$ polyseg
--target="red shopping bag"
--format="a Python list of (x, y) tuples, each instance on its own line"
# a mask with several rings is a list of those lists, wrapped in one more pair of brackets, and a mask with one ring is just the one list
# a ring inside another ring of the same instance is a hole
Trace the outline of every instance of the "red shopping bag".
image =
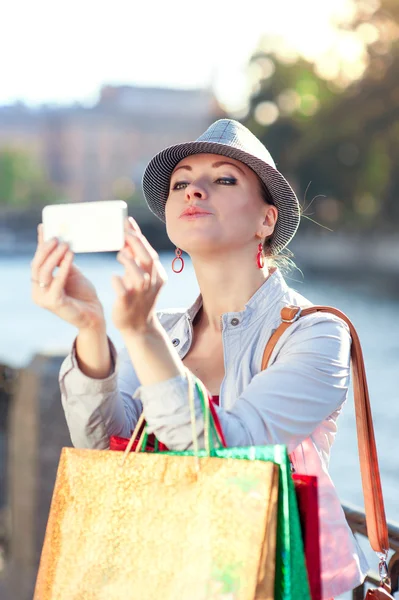
[(305, 555), (310, 589), (312, 600), (321, 600), (321, 569), (320, 546), (318, 508), (318, 496), (317, 477), (295, 473), (292, 476), (294, 482), (300, 518)]

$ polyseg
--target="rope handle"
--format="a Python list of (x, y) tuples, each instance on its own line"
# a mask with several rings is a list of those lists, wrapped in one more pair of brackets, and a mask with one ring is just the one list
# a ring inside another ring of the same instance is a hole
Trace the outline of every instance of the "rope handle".
[[(208, 456), (210, 456), (215, 448), (220, 446), (225, 447), (225, 441), (218, 420), (215, 421), (216, 416), (208, 394), (204, 385), (199, 379), (195, 378), (195, 384), (200, 400), (201, 409), (204, 421), (204, 434), (205, 448)], [(141, 430), (141, 434), (135, 449), (133, 453), (145, 452), (148, 437), (147, 426), (146, 428), (144, 413), (142, 412), (138, 420), (134, 430), (127, 445), (122, 458), (121, 466), (123, 466)], [(196, 422), (194, 392), (193, 376), (189, 370), (185, 368), (185, 374), (188, 384), (188, 402), (190, 410), (190, 414), (194, 454), (197, 458), (197, 468), (199, 468), (199, 458), (198, 435)], [(158, 446), (158, 441), (156, 438), (156, 449)]]

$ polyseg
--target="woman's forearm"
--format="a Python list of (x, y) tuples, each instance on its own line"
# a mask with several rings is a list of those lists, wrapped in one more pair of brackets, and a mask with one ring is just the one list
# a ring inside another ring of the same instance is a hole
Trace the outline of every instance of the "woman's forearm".
[(123, 335), (126, 347), (141, 385), (145, 386), (168, 380), (180, 375), (184, 377), (185, 369), (183, 364), (161, 324), (156, 320), (147, 330), (138, 332), (132, 331), (127, 332)]
[(105, 379), (111, 374), (113, 367), (111, 353), (105, 326), (97, 329), (80, 330), (76, 342), (76, 354), (80, 370), (86, 375), (94, 379)]

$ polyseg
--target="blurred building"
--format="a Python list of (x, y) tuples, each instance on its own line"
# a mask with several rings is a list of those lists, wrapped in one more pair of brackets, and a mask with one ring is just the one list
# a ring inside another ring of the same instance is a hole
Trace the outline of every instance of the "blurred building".
[(0, 147), (21, 148), (34, 154), (45, 169), (51, 182), (55, 184), (62, 197), (71, 201), (91, 201), (131, 195), (135, 186), (140, 186), (141, 178), (145, 165), (154, 154), (168, 145), (194, 139), (207, 128), (210, 123), (223, 115), (212, 92), (208, 90), (185, 90), (137, 87), (133, 86), (103, 86), (97, 105), (89, 108), (78, 105), (67, 107), (43, 107), (33, 109), (21, 104), (0, 108)]

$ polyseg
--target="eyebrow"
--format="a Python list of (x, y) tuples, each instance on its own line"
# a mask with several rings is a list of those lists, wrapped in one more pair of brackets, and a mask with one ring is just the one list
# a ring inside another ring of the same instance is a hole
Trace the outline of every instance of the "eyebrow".
[[(245, 175), (244, 171), (237, 165), (233, 163), (226, 161), (218, 161), (210, 165), (214, 168), (217, 168), (224, 165), (229, 165), (234, 167), (240, 171), (243, 175)], [(188, 165), (182, 165), (180, 166), (175, 168), (175, 169), (172, 174), (173, 175), (177, 170), (181, 169), (185, 169), (189, 171), (192, 171), (192, 167)]]

